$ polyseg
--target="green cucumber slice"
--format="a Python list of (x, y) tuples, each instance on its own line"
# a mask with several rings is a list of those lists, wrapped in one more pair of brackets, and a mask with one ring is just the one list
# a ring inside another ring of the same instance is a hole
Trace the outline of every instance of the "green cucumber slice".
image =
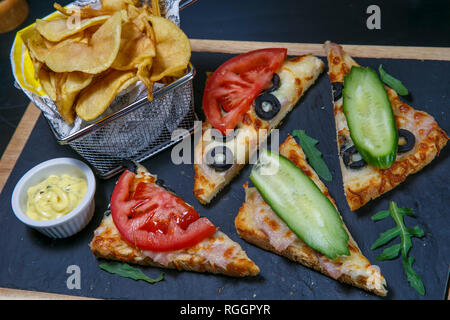
[(349, 237), (343, 226), (343, 222), (338, 212), (329, 199), (325, 196), (311, 179), (289, 160), (275, 152), (262, 149), (259, 159), (251, 171), (250, 178), (265, 201), (282, 220), (287, 224), (289, 228), (309, 246), (325, 255), (330, 259), (334, 259), (341, 255), (349, 255), (348, 242)]
[(375, 71), (367, 67), (357, 67), (353, 66), (351, 70), (344, 78), (343, 101), (343, 109), (347, 122), (350, 131), (350, 135), (354, 143), (356, 148), (367, 163), (375, 167), (383, 169), (390, 167), (395, 160), (397, 151), (398, 139), (398, 134), (392, 109), (387, 93), (382, 83), (378, 77)]

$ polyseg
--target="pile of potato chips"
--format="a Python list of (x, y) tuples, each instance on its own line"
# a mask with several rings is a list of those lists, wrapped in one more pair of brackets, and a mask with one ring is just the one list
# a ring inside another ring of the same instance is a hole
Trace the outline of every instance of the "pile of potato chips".
[(22, 35), (35, 69), (35, 75), (51, 99), (55, 101), (58, 111), (66, 123), (70, 124), (74, 122), (76, 115), (87, 121), (95, 120), (106, 110), (117, 94), (139, 80), (143, 82), (148, 90), (148, 100), (152, 100), (153, 84), (158, 81), (166, 83), (185, 74), (190, 58), (191, 52), (189, 39), (180, 28), (168, 19), (161, 17), (158, 0), (152, 0), (151, 6), (141, 4), (139, 0), (101, 0), (102, 7), (97, 10), (89, 6), (78, 9), (67, 9), (57, 4), (53, 5), (63, 16), (50, 20), (37, 20), (35, 25)]

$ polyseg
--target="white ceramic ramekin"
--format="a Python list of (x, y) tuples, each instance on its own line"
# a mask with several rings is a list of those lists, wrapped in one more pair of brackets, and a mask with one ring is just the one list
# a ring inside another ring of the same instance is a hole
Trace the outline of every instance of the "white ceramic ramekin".
[[(55, 238), (64, 238), (75, 234), (85, 227), (91, 219), (95, 210), (94, 196), (96, 188), (96, 181), (93, 172), (87, 165), (80, 161), (72, 158), (56, 158), (44, 162), (34, 167), (30, 170), (19, 180), (14, 189), (11, 201), (12, 208), (14, 213), (19, 220), (28, 226), (33, 228), (50, 237)], [(85, 196), (75, 209), (63, 216), (54, 220), (42, 221), (31, 219), (26, 215), (27, 203), (27, 191), (29, 187), (36, 185), (52, 174), (58, 175), (67, 174), (75, 177), (87, 179), (87, 191)]]

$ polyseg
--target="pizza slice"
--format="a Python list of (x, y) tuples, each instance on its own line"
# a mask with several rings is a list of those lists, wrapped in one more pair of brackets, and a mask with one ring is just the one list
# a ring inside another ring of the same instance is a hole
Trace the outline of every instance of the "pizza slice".
[(286, 49), (261, 49), (239, 56), (228, 61), (216, 70), (207, 82), (203, 98), (203, 108), (207, 119), (202, 126), (202, 135), (195, 148), (195, 169), (194, 194), (201, 204), (208, 204), (242, 169), (262, 143), (266, 141), (271, 131), (279, 125), (283, 119), (294, 107), (302, 96), (315, 81), (324, 69), (324, 63), (318, 58), (311, 55), (306, 55), (286, 60)]
[(95, 230), (93, 239), (90, 244), (91, 250), (96, 257), (133, 263), (142, 265), (190, 271), (216, 273), (235, 277), (254, 276), (259, 273), (259, 269), (253, 261), (249, 259), (239, 244), (230, 239), (227, 235), (220, 231), (205, 217), (200, 217), (193, 207), (169, 190), (162, 181), (147, 171), (145, 167), (138, 165), (133, 172), (128, 170), (123, 173), (114, 189), (111, 201), (111, 209), (104, 217), (99, 227)]
[[(342, 172), (343, 184), (347, 201), (351, 210), (355, 210), (361, 207), (371, 200), (376, 198), (394, 188), (404, 181), (408, 175), (418, 172), (433, 160), (447, 143), (448, 137), (444, 130), (440, 128), (434, 118), (426, 112), (416, 110), (402, 101), (394, 90), (384, 85), (395, 121), (395, 126), (398, 131), (398, 148), (392, 159), (393, 163), (388, 168), (380, 168), (368, 163), (361, 157), (351, 136), (346, 116), (343, 107), (343, 97), (344, 77), (349, 74), (353, 67), (360, 67), (343, 49), (340, 45), (327, 41), (324, 45), (328, 61), (328, 73), (332, 88), (340, 167)], [(385, 133), (378, 132), (380, 136)]]
[[(344, 230), (346, 237), (344, 238), (345, 244), (348, 248), (347, 255), (338, 255), (333, 260), (318, 250), (314, 249), (293, 232), (291, 225), (297, 223), (291, 221), (285, 216), (281, 218), (264, 199), (269, 195), (262, 195), (256, 187), (248, 187), (248, 182), (244, 186), (246, 196), (245, 201), (241, 207), (235, 220), (235, 224), (238, 234), (245, 240), (257, 246), (282, 256), (316, 270), (334, 279), (363, 289), (384, 297), (387, 293), (385, 280), (378, 266), (372, 265), (362, 253), (348, 231), (339, 214), (336, 214)], [(328, 190), (315, 172), (306, 161), (302, 148), (298, 145), (293, 137), (289, 136), (279, 149), (281, 155), (301, 170), (329, 201), (329, 205), (337, 209), (336, 205)], [(314, 231), (314, 222), (305, 226), (307, 233)], [(304, 210), (301, 203), (298, 207), (294, 205), (294, 210), (299, 211)], [(303, 190), (296, 190), (296, 197), (302, 197)], [(326, 221), (315, 214), (312, 215), (319, 221)], [(301, 201), (305, 204), (309, 201), (305, 198)], [(302, 239), (308, 239), (307, 235)]]

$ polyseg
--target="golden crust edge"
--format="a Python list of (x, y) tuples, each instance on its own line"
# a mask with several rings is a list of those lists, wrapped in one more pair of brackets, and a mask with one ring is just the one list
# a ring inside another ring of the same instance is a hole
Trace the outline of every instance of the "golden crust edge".
[[(252, 213), (246, 207), (245, 201), (239, 210), (237, 217), (235, 219), (235, 226), (239, 236), (246, 241), (266, 250), (287, 258), (292, 261), (296, 262), (332, 278), (328, 272), (323, 268), (321, 266), (317, 258), (305, 251), (300, 247), (293, 245), (288, 246), (285, 250), (281, 251), (276, 250), (270, 243), (269, 238), (262, 232), (256, 228), (252, 227), (251, 223), (248, 221), (251, 217)], [(357, 287), (376, 294), (383, 297), (387, 295), (387, 290), (383, 285), (370, 289), (366, 282), (359, 280), (359, 281), (352, 278), (346, 274), (342, 274), (337, 280), (344, 283)]]
[[(410, 156), (417, 158), (421, 158), (420, 161), (414, 162), (409, 161), (408, 170), (401, 179), (394, 182), (390, 181), (387, 186), (382, 176), (375, 181), (371, 179), (369, 184), (365, 185), (358, 189), (351, 188), (343, 183), (344, 191), (348, 205), (351, 211), (355, 211), (362, 207), (370, 201), (375, 199), (388, 192), (396, 187), (406, 180), (408, 176), (418, 172), (433, 161), (447, 143), (448, 137), (444, 130), (440, 128), (436, 121), (431, 115), (427, 114), (428, 116), (433, 118), (435, 122), (435, 128), (424, 138), (418, 143), (422, 143), (425, 141), (428, 147), (423, 160), (419, 151)], [(343, 65), (350, 67), (358, 64), (351, 56), (346, 53), (341, 45), (327, 40), (324, 44), (328, 63), (328, 74), (330, 77), (330, 81), (332, 81), (331, 76), (337, 81), (342, 81), (344, 77), (338, 74)], [(331, 63), (331, 60), (333, 49), (339, 52), (342, 60), (338, 60), (338, 63)], [(395, 99), (399, 97), (393, 89), (389, 88), (388, 94), (391, 103), (396, 103)], [(339, 159), (342, 172), (342, 160)], [(339, 148), (338, 135), (336, 139)], [(410, 106), (409, 107), (417, 111), (420, 111)], [(406, 158), (400, 161), (406, 161)], [(381, 186), (383, 188), (380, 192)]]
[[(438, 144), (439, 151), (435, 146), (432, 151), (426, 151), (425, 158), (415, 165), (408, 166), (408, 171), (401, 180), (390, 183), (387, 186), (383, 183), (382, 178), (376, 181), (370, 180), (372, 183), (355, 190), (354, 189), (344, 185), (344, 189), (347, 202), (351, 211), (355, 211), (362, 207), (370, 201), (375, 199), (390, 191), (405, 181), (407, 177), (420, 171), (426, 166), (432, 162), (439, 153), (439, 152), (447, 143), (448, 138), (443, 130), (439, 128), (441, 130), (433, 130), (433, 132), (437, 132)], [(383, 190), (381, 193), (379, 188), (383, 185)], [(411, 155), (416, 157), (418, 153)]]

